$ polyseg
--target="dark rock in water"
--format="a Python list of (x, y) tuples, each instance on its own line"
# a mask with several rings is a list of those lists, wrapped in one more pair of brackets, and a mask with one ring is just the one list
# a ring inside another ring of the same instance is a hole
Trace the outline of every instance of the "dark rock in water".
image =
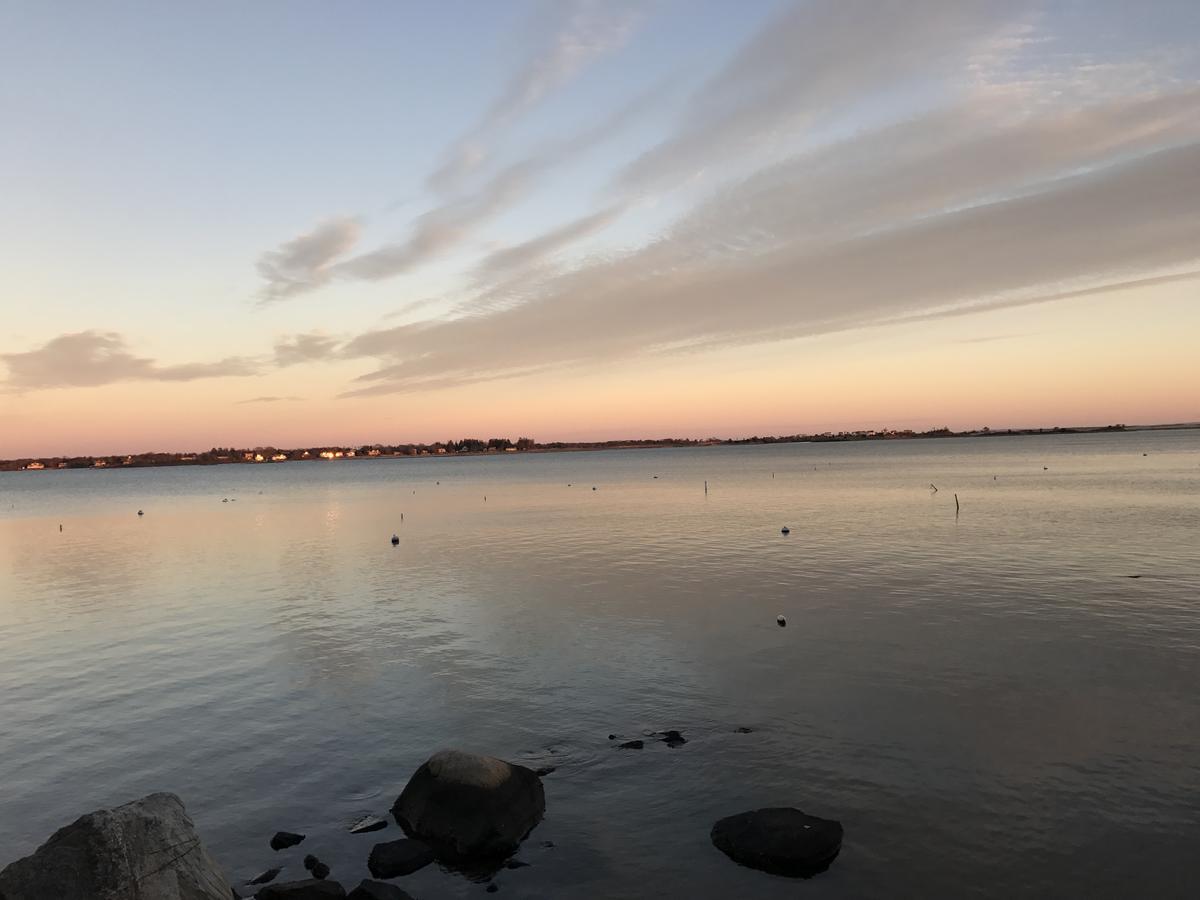
[(251, 885), (265, 884), (274, 880), (282, 870), (282, 867), (275, 867), (265, 871), (254, 878), (247, 881), (246, 884)]
[(498, 759), (455, 750), (444, 750), (435, 754), (415, 772), (391, 810), (406, 833), (431, 844), (440, 859), (450, 862), (469, 862), (509, 856), (541, 820), (545, 810), (544, 789), (538, 776), (530, 769)]
[(740, 726), (735, 729), (735, 733), (746, 734), (753, 733), (754, 729), (744, 726)]
[(640, 740), (632, 740), (624, 742), (618, 745), (620, 749), (634, 749), (639, 750), (644, 748), (644, 741)]
[(270, 842), (270, 845), (272, 849), (277, 851), (291, 847), (300, 843), (305, 839), (305, 835), (282, 831), (275, 833)]
[(156, 793), (122, 806), (90, 812), (54, 834), (31, 855), (12, 863), (0, 871), (0, 897), (9, 900), (88, 900), (136, 897), (140, 900), (230, 900), (233, 891), (217, 863), (208, 855), (179, 797), (168, 793)]
[(306, 870), (311, 872), (313, 868), (320, 861), (314, 854), (307, 854), (303, 860), (303, 865)]
[(435, 857), (432, 847), (421, 841), (406, 838), (375, 845), (370, 854), (368, 862), (368, 868), (372, 876), (379, 878), (394, 878), (409, 874), (418, 870), (433, 862)]
[(541, 843), (541, 846), (545, 849), (552, 849), (556, 847), (555, 843), (550, 840), (546, 840)]
[(312, 879), (300, 881), (268, 885), (255, 895), (256, 900), (333, 900), (347, 897), (344, 888), (338, 882)]
[(549, 765), (543, 766), (535, 770), (535, 774), (540, 778), (551, 774), (557, 770), (557, 766)]
[(329, 876), (331, 870), (327, 864), (317, 861), (311, 869), (311, 872), (314, 878), (324, 880)]
[(349, 827), (350, 834), (362, 834), (384, 829), (388, 827), (388, 822), (384, 819), (372, 815), (368, 815), (359, 819)]
[(614, 733), (610, 733), (608, 736), (608, 740), (615, 740), (618, 736)]
[(485, 892), (492, 893), (498, 892), (499, 888), (496, 883), (492, 882), (493, 883), (489, 883)]
[(808, 815), (794, 808), (765, 808), (742, 813), (719, 820), (713, 827), (710, 836), (714, 845), (739, 864), (776, 874), (798, 877), (809, 877), (826, 870), (839, 853), (844, 835), (840, 822)]
[(661, 742), (666, 743), (668, 747), (673, 748), (681, 746), (687, 743), (687, 740), (683, 737), (682, 733), (677, 730), (669, 730), (662, 732)]
[(510, 870), (522, 868), (531, 866), (529, 863), (515, 859), (510, 859), (505, 864), (505, 868)]
[(412, 896), (397, 886), (382, 882), (365, 879), (348, 895), (347, 900), (415, 900)]

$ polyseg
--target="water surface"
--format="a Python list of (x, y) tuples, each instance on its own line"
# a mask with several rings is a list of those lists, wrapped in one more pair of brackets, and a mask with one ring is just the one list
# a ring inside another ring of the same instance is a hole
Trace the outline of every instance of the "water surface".
[[(350, 837), (343, 826), (364, 812), (384, 814), (416, 766), (438, 747), (457, 746), (559, 768), (546, 778), (547, 816), (519, 854), (531, 866), (498, 875), (502, 895), (524, 898), (732, 897), (1193, 897), (1200, 866), (1200, 432), (1181, 432), (542, 454), (192, 468), (0, 473), (0, 862), (23, 855), (81, 812), (166, 788), (183, 796), (207, 844), (235, 881), (275, 864), (315, 852), (348, 887), (364, 876), (369, 846), (399, 830)], [(845, 848), (828, 873), (799, 883), (737, 867), (708, 843), (716, 818), (762, 805), (790, 805), (844, 822)], [(400, 882), (423, 899), (482, 895), (484, 887), (431, 867)], [(607, 737), (681, 728), (689, 743), (620, 752)], [(296, 855), (271, 853), (266, 840), (280, 828), (309, 834)]]

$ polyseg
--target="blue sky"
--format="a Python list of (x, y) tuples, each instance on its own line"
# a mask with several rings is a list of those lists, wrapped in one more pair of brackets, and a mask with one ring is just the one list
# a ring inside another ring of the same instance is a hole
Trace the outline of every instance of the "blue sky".
[[(682, 402), (697, 413), (672, 424), (684, 431), (801, 430), (824, 419), (774, 402), (744, 421), (730, 409), (703, 421), (701, 402), (722, 370), (770, 377), (779, 365), (820, 355), (850, 334), (933, 320), (947, 342), (987, 337), (987, 313), (1022, 306), (1028, 334), (1061, 298), (1125, 291), (1151, 309), (1165, 348), (1197, 320), (1193, 308), (1200, 98), (1200, 4), (959, 0), (746, 2), (500, 2), (0, 4), (0, 302), (7, 327), (0, 335), (0, 427), (8, 422), (8, 452), (92, 441), (57, 424), (66, 409), (123, 408), (121, 441), (211, 444), (214, 431), (245, 442), (374, 438), (371, 422), (399, 420), (414, 440), (506, 421), (547, 437), (645, 430)], [(1080, 415), (1200, 417), (1176, 384), (1144, 387), (1172, 404), (1083, 405)], [(867, 385), (846, 379), (845, 414), (908, 420), (937, 410), (872, 407)], [(673, 399), (641, 405), (626, 379), (647, 376), (677, 385)], [(604, 416), (546, 400), (564, 382), (604, 403)], [(998, 384), (1032, 345), (1007, 338), (1008, 352), (991, 361)], [(1129, 329), (1119, 315), (1091, 349), (1101, 356)], [(295, 396), (249, 415), (244, 400)], [(945, 397), (945, 420), (965, 417), (962, 398)], [(204, 414), (163, 428), (181, 405)], [(912, 359), (899, 329), (888, 352)], [(1025, 420), (1050, 414), (1033, 402)]]

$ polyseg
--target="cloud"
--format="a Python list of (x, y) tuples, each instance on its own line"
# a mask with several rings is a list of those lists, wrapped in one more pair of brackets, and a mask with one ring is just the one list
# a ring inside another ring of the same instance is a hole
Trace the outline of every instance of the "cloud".
[(296, 334), (278, 339), (274, 346), (274, 361), (279, 366), (284, 367), (302, 363), (323, 360), (332, 356), (340, 341), (339, 339), (320, 332), (309, 332)]
[(303, 398), (295, 396), (261, 396), (237, 401), (235, 405), (256, 404), (266, 404), (282, 402), (290, 402), (303, 400)]
[[(828, 158), (773, 170), (741, 191), (731, 190), (680, 223), (677, 231), (635, 252), (547, 279), (533, 289), (527, 301), (503, 310), (364, 333), (347, 344), (342, 354), (378, 358), (381, 367), (360, 377), (350, 394), (377, 394), (502, 377), (541, 367), (608, 362), (631, 355), (789, 338), (917, 316), (949, 315), (1011, 302), (1022, 303), (1194, 263), (1200, 253), (1200, 147), (1186, 110), (1193, 99), (1182, 95), (1094, 110), (1055, 127), (1056, 117), (1004, 124), (1005, 138), (995, 152), (970, 161), (982, 138), (979, 124), (943, 123), (956, 139), (922, 141), (915, 132), (906, 149), (893, 128), (858, 138), (864, 154), (873, 146), (874, 171), (855, 153), (839, 168), (832, 148)], [(937, 172), (945, 175), (945, 187), (929, 192)]]
[(495, 251), (479, 264), (475, 273), (477, 282), (486, 282), (538, 263), (570, 245), (605, 228), (619, 217), (627, 207), (621, 203), (578, 218), (524, 242)]
[(336, 217), (323, 222), (311, 231), (283, 243), (279, 248), (262, 253), (257, 264), (258, 273), (266, 283), (260, 293), (261, 300), (268, 302), (286, 299), (311, 290), (328, 282), (333, 264), (352, 250), (358, 241), (361, 231), (361, 221), (348, 217)]
[(717, 163), (762, 152), (762, 148), (793, 143), (804, 127), (820, 117), (834, 118), (876, 92), (891, 89), (907, 79), (925, 79), (954, 72), (974, 51), (1021, 16), (1028, 4), (1022, 0), (814, 0), (791, 4), (768, 22), (723, 68), (696, 91), (674, 133), (630, 163), (618, 178), (618, 188), (636, 194), (678, 186)]
[(644, 92), (592, 126), (568, 138), (550, 143), (528, 156), (503, 168), (487, 179), (479, 189), (463, 197), (448, 201), (417, 217), (408, 239), (386, 245), (335, 265), (331, 271), (333, 276), (373, 281), (385, 280), (401, 274), (451, 249), (488, 222), (526, 198), (540, 181), (552, 171), (613, 137), (632, 120), (645, 113), (663, 94), (666, 86), (658, 85)]
[(59, 335), (37, 349), (22, 353), (0, 354), (0, 359), (8, 369), (7, 389), (16, 390), (37, 390), (49, 388), (98, 386), (123, 381), (155, 381), (180, 382), (211, 378), (253, 375), (259, 369), (254, 361), (243, 357), (230, 357), (216, 362), (162, 365), (152, 359), (134, 356), (127, 348), (125, 339), (118, 333), (89, 330)]
[(448, 152), (445, 159), (428, 178), (429, 187), (443, 193), (457, 188), (465, 177), (478, 168), (490, 154), (489, 144), (506, 128), (597, 60), (623, 47), (635, 29), (643, 13), (633, 3), (615, 0), (558, 0), (542, 4), (536, 19), (537, 33), (527, 38), (530, 45), (526, 62), (513, 74), (479, 121)]

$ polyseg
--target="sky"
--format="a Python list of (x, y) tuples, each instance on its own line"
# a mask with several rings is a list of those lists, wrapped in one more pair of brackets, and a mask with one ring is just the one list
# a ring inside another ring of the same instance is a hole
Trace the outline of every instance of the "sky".
[(255, 446), (390, 443), (527, 435), (543, 441), (802, 433), (887, 427), (956, 429), (1200, 421), (1200, 10), (1195, 0), (550, 0), (395, 2), (0, 2), (0, 458)]

